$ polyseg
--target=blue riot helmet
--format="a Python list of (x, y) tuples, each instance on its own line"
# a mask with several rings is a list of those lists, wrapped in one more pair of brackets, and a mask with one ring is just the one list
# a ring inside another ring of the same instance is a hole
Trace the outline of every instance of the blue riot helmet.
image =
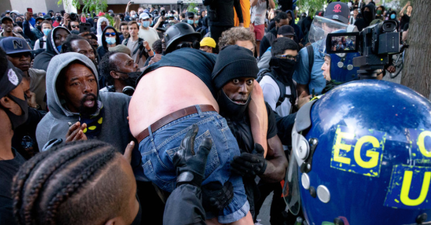
[(317, 100), (308, 103), (299, 109), (292, 133), (292, 149), (283, 193), (292, 213), (298, 213), (301, 206), (308, 224), (365, 224), (369, 225), (396, 224), (430, 224), (431, 218), (431, 192), (430, 188), (431, 174), (431, 103), (418, 93), (404, 86), (391, 82), (375, 80), (358, 80), (343, 84), (333, 89)]

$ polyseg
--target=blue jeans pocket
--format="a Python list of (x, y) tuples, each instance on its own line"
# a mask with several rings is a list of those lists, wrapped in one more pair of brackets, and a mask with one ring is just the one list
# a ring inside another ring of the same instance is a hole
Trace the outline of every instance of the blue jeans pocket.
[(174, 179), (173, 181), (170, 181), (163, 179), (157, 175), (156, 171), (154, 169), (153, 164), (150, 159), (142, 165), (145, 174), (150, 180), (160, 188), (166, 191), (171, 192), (172, 192), (175, 187), (174, 188), (175, 180), (175, 176), (172, 176)]
[[(205, 172), (205, 176), (204, 180), (206, 178), (217, 169), (220, 165), (219, 153), (218, 155), (216, 144), (214, 143), (214, 139), (213, 139), (209, 130), (206, 130), (205, 132), (195, 138), (194, 146), (194, 150), (196, 154), (199, 150), (199, 147), (206, 138), (210, 138), (213, 143), (212, 147), (208, 156), (207, 161)], [(175, 154), (179, 149), (179, 147), (175, 147), (166, 151), (166, 152), (172, 162)]]

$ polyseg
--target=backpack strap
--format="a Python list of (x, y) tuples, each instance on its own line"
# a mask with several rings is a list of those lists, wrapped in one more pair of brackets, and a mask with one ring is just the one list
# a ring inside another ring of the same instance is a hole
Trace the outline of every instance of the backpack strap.
[(137, 51), (141, 48), (142, 45), (143, 47), (143, 39), (139, 38), (138, 39), (138, 44), (137, 48), (133, 51), (132, 55), (135, 55)]
[(259, 70), (258, 76), (256, 80), (259, 82), (263, 79), (264, 76), (268, 76), (275, 81), (277, 85), (279, 88), (280, 93), (276, 106), (277, 107), (282, 104), (282, 103), (286, 97), (289, 97), (290, 99), (290, 95), (288, 96), (286, 96), (286, 87), (283, 83), (278, 80), (274, 74), (272, 74), (270, 69), (266, 68)]
[(43, 38), (42, 36), (40, 39), (39, 37), (39, 48), (43, 48), (43, 43), (47, 41), (42, 40), (44, 39)]
[(309, 60), (309, 69), (311, 75), (312, 68), (314, 64), (314, 50), (312, 45), (310, 45), (306, 47), (307, 49)]
[(280, 95), (278, 100), (276, 104), (276, 107), (280, 106), (286, 97), (290, 99), (291, 97), (291, 95), (286, 95), (286, 86), (281, 82), (276, 79), (274, 79), (276, 82), (278, 86), (280, 91)]

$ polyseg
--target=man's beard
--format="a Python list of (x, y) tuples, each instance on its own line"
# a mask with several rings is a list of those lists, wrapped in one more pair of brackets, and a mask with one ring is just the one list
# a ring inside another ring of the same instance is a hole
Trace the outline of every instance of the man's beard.
[[(81, 116), (85, 117), (89, 117), (98, 111), (98, 104), (96, 95), (95, 95), (91, 93), (86, 95), (82, 98), (80, 107), (79, 111)], [(92, 100), (93, 102), (93, 103), (91, 102)]]

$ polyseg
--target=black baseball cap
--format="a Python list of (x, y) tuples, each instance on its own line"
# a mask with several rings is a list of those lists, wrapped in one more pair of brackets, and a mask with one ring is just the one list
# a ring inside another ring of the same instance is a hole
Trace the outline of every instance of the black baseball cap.
[(3, 23), (3, 21), (7, 19), (13, 22), (13, 19), (12, 18), (8, 16), (5, 16), (1, 18), (0, 22)]
[(187, 12), (187, 18), (193, 17), (196, 15), (192, 12)]
[(0, 76), (0, 98), (4, 97), (5, 96), (14, 89), (21, 83), (22, 79), (22, 72), (18, 69), (9, 61), (7, 62), (8, 66), (8, 67), (5, 72), (1, 75)]
[(342, 22), (343, 23), (348, 24), (348, 19), (350, 14), (350, 10), (347, 4), (346, 3), (338, 2), (331, 2), (326, 9), (325, 14), (324, 12), (324, 17), (327, 18)]
[(17, 37), (7, 37), (0, 40), (0, 46), (8, 55), (12, 54), (28, 52), (32, 52), (32, 51), (27, 43), (24, 39)]
[(289, 25), (284, 25), (280, 27), (277, 32), (277, 35), (290, 36), (294, 36), (295, 34), (295, 32), (293, 27)]

